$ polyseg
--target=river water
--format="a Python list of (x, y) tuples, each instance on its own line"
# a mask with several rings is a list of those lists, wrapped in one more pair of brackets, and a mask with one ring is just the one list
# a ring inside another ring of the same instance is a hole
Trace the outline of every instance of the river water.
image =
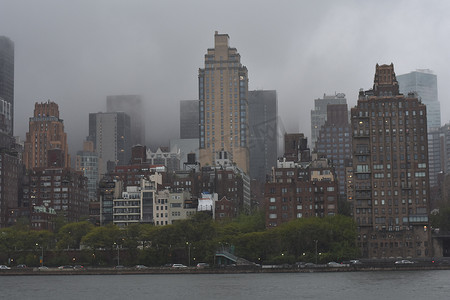
[(0, 276), (0, 299), (160, 299), (268, 299), (362, 299), (367, 300), (378, 299), (448, 299), (450, 295), (450, 270), (434, 270), (432, 271), (395, 271), (308, 273), (206, 274), (122, 275), (61, 275), (39, 276)]

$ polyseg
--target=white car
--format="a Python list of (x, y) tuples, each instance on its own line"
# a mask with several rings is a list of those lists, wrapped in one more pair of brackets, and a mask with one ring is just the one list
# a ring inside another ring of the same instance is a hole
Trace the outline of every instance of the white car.
[(0, 270), (7, 270), (11, 269), (11, 268), (5, 265), (0, 265)]
[(186, 268), (188, 267), (182, 264), (173, 264), (172, 267), (175, 268)]
[(349, 265), (347, 264), (340, 264), (336, 262), (333, 261), (326, 264), (328, 265), (326, 266), (331, 267), (346, 267)]
[(395, 261), (395, 264), (414, 264), (414, 262), (409, 260), (398, 260), (400, 261)]

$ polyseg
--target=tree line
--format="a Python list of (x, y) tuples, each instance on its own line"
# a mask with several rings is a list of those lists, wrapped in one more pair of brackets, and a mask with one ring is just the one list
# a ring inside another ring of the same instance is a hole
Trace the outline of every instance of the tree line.
[(216, 251), (228, 251), (249, 261), (261, 264), (291, 264), (298, 261), (315, 262), (339, 261), (359, 257), (359, 251), (355, 244), (357, 230), (352, 218), (340, 215), (321, 218), (298, 219), (272, 229), (265, 229), (264, 213), (259, 212), (252, 215), (242, 215), (234, 220), (226, 222), (215, 222), (207, 214), (199, 213), (187, 220), (178, 221), (171, 225), (159, 226), (148, 224), (138, 224), (120, 228), (112, 224), (97, 227), (86, 221), (66, 224), (60, 227), (56, 232), (30, 230), (25, 224), (0, 229), (0, 264), (38, 266), (42, 263), (49, 266), (68, 264), (80, 264), (92, 266), (110, 266), (118, 263), (128, 265), (143, 264), (149, 266), (159, 266), (171, 263), (182, 263), (191, 266), (199, 262), (214, 264)]

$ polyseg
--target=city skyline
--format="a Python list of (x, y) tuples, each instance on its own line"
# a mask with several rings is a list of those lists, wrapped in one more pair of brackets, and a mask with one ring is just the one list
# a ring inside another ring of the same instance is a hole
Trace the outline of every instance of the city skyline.
[[(82, 142), (88, 134), (88, 113), (106, 111), (105, 100), (107, 95), (140, 94), (147, 106), (147, 144), (168, 144), (168, 139), (178, 137), (178, 123), (167, 120), (178, 119), (178, 104), (181, 99), (198, 99), (197, 71), (202, 65), (203, 53), (212, 43), (214, 30), (230, 34), (231, 44), (237, 48), (249, 70), (249, 90), (277, 90), (280, 119), (288, 132), (304, 132), (307, 137), (311, 137), (308, 113), (314, 106), (313, 100), (324, 94), (345, 93), (350, 108), (356, 104), (358, 89), (370, 87), (374, 64), (395, 63), (397, 75), (408, 73), (417, 69), (432, 69), (438, 77), (439, 97), (442, 103), (442, 123), (448, 122), (450, 107), (445, 100), (450, 94), (448, 88), (442, 84), (450, 75), (442, 61), (448, 52), (445, 35), (449, 22), (443, 13), (450, 4), (443, 2), (434, 3), (433, 7), (421, 2), (401, 1), (395, 3), (370, 1), (363, 3), (345, 1), (338, 4), (325, 1), (318, 4), (275, 4), (269, 1), (259, 2), (257, 7), (249, 3), (239, 3), (242, 9), (238, 12), (226, 7), (203, 18), (197, 18), (206, 9), (213, 11), (215, 4), (199, 1), (203, 8), (197, 10), (195, 5), (175, 2), (187, 13), (182, 16), (171, 16), (172, 5), (164, 3), (150, 3), (135, 1), (126, 4), (114, 3), (106, 8), (102, 5), (91, 5), (88, 10), (83, 2), (61, 4), (53, 1), (29, 2), (27, 12), (11, 0), (3, 5), (0, 15), (1, 35), (9, 37), (15, 43), (15, 133), (24, 139), (27, 126), (26, 119), (31, 116), (34, 103), (50, 100), (58, 103), (68, 133), (69, 149), (72, 155), (82, 148)], [(177, 82), (177, 89), (168, 89), (168, 84), (173, 81)], [(170, 68), (171, 64), (178, 66), (176, 74)], [(159, 107), (173, 118), (153, 108)], [(20, 20), (25, 17), (31, 21), (26, 24)], [(164, 28), (155, 24), (168, 24)], [(161, 126), (167, 130), (160, 133)]]

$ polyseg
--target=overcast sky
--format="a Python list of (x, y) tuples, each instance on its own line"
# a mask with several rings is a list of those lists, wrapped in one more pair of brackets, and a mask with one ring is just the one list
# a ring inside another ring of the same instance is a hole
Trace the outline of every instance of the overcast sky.
[(241, 55), (241, 62), (248, 68), (250, 89), (277, 89), (279, 112), (284, 128), (289, 132), (302, 132), (310, 137), (310, 112), (316, 99), (326, 94), (345, 93), (350, 106), (355, 106), (359, 88), (368, 89), (372, 87), (376, 64), (394, 63), (397, 76), (418, 69), (432, 69), (437, 76), (443, 123), (450, 121), (450, 38), (450, 1), (389, 1), (385, 0), (369, 1), (272, 1), (254, 0), (203, 1), (97, 0), (0, 0), (0, 35), (7, 36), (15, 42), (15, 134), (24, 137), (36, 102), (51, 100), (60, 105), (60, 117), (64, 120), (71, 154), (82, 149), (82, 142), (88, 133), (88, 113), (106, 111), (106, 96), (118, 94), (141, 94), (146, 103), (147, 127), (147, 145), (168, 144), (169, 138), (177, 138), (179, 134), (179, 100), (198, 99), (198, 68), (202, 68), (207, 48), (214, 48), (214, 31), (230, 34), (230, 47), (235, 47)]

